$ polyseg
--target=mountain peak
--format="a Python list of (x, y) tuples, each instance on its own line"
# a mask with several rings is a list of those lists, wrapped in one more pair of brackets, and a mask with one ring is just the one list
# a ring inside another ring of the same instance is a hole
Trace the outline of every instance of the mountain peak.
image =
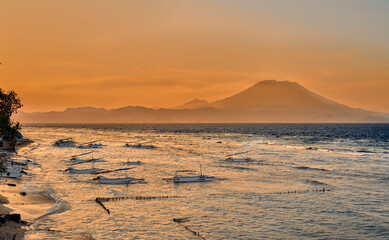
[(304, 112), (308, 111), (312, 112), (325, 112), (344, 111), (346, 107), (312, 92), (302, 86), (296, 82), (269, 80), (265, 80), (257, 83), (251, 87), (232, 96), (212, 103), (211, 106), (219, 109), (238, 110), (244, 110), (259, 111), (263, 110), (278, 111), (297, 111)]
[(197, 97), (196, 99), (194, 99), (186, 103), (187, 104), (192, 104), (197, 103), (195, 104), (200, 103), (207, 103), (207, 101), (198, 99)]
[(271, 86), (284, 85), (293, 86), (291, 85), (298, 86), (302, 86), (296, 82), (286, 81), (269, 80), (264, 80), (259, 82), (258, 82), (252, 87), (265, 86)]
[(210, 122), (214, 123), (221, 122), (225, 123), (264, 122), (389, 122), (389, 115), (365, 111), (360, 109), (354, 109), (325, 98), (309, 90), (297, 83), (288, 81), (265, 80), (261, 81), (250, 87), (234, 95), (215, 102), (209, 103), (203, 100), (195, 99), (172, 109), (154, 109), (136, 106), (129, 106), (121, 108), (107, 110), (103, 108), (86, 107), (76, 108), (69, 108), (62, 112), (32, 113), (19, 112), (16, 116), (16, 120), (32, 123), (81, 123), (85, 122), (94, 123), (129, 123), (150, 122), (148, 123), (178, 122), (183, 123), (188, 122), (192, 123), (197, 122), (201, 123)]
[(65, 112), (79, 112), (83, 111), (81, 112), (90, 111), (97, 111), (95, 110), (101, 111), (105, 111), (107, 110), (103, 108), (99, 108), (88, 106), (86, 107), (76, 107), (74, 108), (70, 107), (65, 109)]
[(205, 107), (209, 104), (207, 101), (196, 98), (197, 99), (190, 100), (192, 101), (187, 102), (182, 105), (174, 107), (173, 109), (193, 109)]

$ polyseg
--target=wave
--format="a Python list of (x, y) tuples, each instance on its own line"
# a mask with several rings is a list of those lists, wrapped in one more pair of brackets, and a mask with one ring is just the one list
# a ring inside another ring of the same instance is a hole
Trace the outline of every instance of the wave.
[(379, 153), (371, 152), (362, 152), (356, 151), (344, 150), (341, 150), (337, 151), (331, 151), (335, 154), (345, 155), (356, 156), (371, 156), (380, 157), (381, 155), (377, 154)]
[(116, 190), (111, 189), (111, 190), (108, 191), (108, 193), (114, 195), (115, 197), (128, 196), (129, 196), (129, 195)]
[(40, 143), (36, 143), (36, 144), (31, 145), (29, 150), (27, 151), (31, 152), (36, 149), (41, 145)]
[(312, 151), (327, 152), (334, 152), (334, 149), (319, 148), (311, 146), (303, 146), (287, 145), (280, 145), (280, 146), (291, 149), (302, 150)]
[(231, 169), (242, 170), (257, 171), (257, 169), (250, 168), (246, 167), (238, 167), (234, 166), (230, 168), (233, 168)]
[(91, 233), (85, 232), (81, 232), (83, 233), (76, 233), (75, 236), (76, 234), (78, 238), (76, 239), (85, 240), (95, 240), (98, 238), (95, 238)]
[[(60, 213), (66, 211), (70, 209), (70, 206), (67, 201), (64, 200), (57, 197), (56, 196), (53, 190), (48, 186), (36, 186), (32, 181), (35, 175), (31, 174), (31, 178), (27, 178), (24, 182), (24, 185), (23, 190), (27, 192), (40, 194), (49, 200), (55, 202), (53, 206), (49, 209), (48, 208), (47, 213), (35, 219), (37, 220), (52, 214)], [(35, 158), (30, 157), (25, 154), (24, 155), (25, 158), (34, 160), (32, 165), (35, 165), (33, 166), (42, 169), (42, 168), (39, 164), (35, 162)], [(41, 144), (37, 144), (38, 147)]]
[(42, 189), (39, 187), (34, 185), (30, 182), (26, 182), (28, 181), (24, 182), (24, 187), (20, 189), (22, 190), (30, 193), (42, 193)]
[(360, 148), (356, 151), (362, 153), (376, 153), (365, 148)]
[(21, 189), (27, 192), (39, 194), (43, 196), (49, 200), (55, 202), (53, 206), (49, 209), (48, 208), (47, 213), (35, 219), (37, 220), (52, 214), (60, 213), (66, 211), (70, 209), (70, 206), (67, 201), (66, 201), (55, 196), (54, 192), (49, 188), (45, 190), (42, 190), (42, 188), (37, 186), (32, 185), (30, 182), (25, 182), (24, 185), (25, 187)]
[(293, 167), (300, 170), (308, 170), (323, 171), (329, 171), (329, 170), (322, 168), (309, 167), (305, 166), (295, 166), (297, 167)]
[(253, 168), (238, 166), (233, 166), (223, 165), (225, 166), (220, 166), (222, 167), (231, 169), (240, 170), (254, 171), (258, 171), (257, 169)]
[(300, 146), (296, 146), (282, 145), (282, 147), (289, 148), (289, 149), (304, 150), (315, 150), (315, 148), (311, 147)]
[[(270, 145), (275, 145), (280, 146), (284, 148), (300, 150), (313, 151), (323, 152), (327, 152), (335, 154), (347, 155), (356, 156), (370, 156), (381, 157), (380, 153), (365, 149), (366, 148), (359, 148), (358, 150), (338, 149), (321, 148), (310, 146), (287, 145), (273, 142), (268, 142), (265, 144)], [(388, 154), (385, 152), (383, 152), (383, 154)]]
[(47, 213), (37, 218), (36, 220), (38, 220), (42, 218), (46, 217), (50, 215), (61, 213), (66, 211), (70, 209), (70, 206), (67, 201), (66, 201), (62, 199), (54, 197), (56, 196), (50, 195), (51, 198), (57, 201), (55, 203), (49, 210), (48, 208)]
[(62, 199), (57, 199), (56, 203), (48, 210), (46, 215), (49, 215), (66, 211), (70, 209), (70, 206), (67, 201), (66, 201)]
[(317, 180), (313, 180), (307, 179), (303, 181), (303, 182), (314, 185), (329, 185), (327, 184)]
[(333, 152), (333, 150), (331, 149), (322, 149), (318, 148), (317, 151), (322, 152)]
[(276, 145), (286, 148), (300, 150), (313, 150), (320, 151), (318, 150), (323, 151), (332, 151), (329, 149), (321, 149), (311, 146), (306, 146), (290, 145), (282, 144), (274, 142), (267, 142), (263, 144), (272, 145)]

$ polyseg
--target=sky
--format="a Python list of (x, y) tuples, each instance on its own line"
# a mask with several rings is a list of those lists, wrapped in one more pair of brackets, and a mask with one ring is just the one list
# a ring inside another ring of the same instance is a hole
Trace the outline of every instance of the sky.
[(17, 92), (21, 98), (24, 112), (62, 110), (68, 107), (91, 106), (109, 108), (128, 106), (167, 107), (179, 105), (196, 98), (213, 101), (230, 96), (251, 86), (260, 81), (270, 79), (294, 81), (321, 95), (352, 107), (389, 113), (389, 0), (332, 0), (322, 1), (300, 0), (289, 1), (283, 0), (256, 1), (246, 0), (197, 0), (189, 1), (167, 0), (163, 1), (91, 0), (36, 0), (32, 1), (0, 0), (0, 88)]

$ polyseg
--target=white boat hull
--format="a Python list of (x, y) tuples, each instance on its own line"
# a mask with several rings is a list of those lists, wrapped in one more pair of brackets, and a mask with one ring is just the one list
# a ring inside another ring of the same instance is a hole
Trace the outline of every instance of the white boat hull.
[(128, 161), (127, 160), (126, 165), (140, 165), (143, 163), (139, 161), (132, 162)]
[(82, 145), (78, 146), (78, 148), (83, 149), (96, 149), (101, 148), (105, 145), (99, 144), (89, 144), (87, 145)]
[(164, 179), (168, 182), (181, 183), (198, 182), (206, 182), (216, 180), (215, 178), (211, 176), (201, 175), (199, 176), (175, 176), (172, 178)]
[(7, 171), (7, 172), (0, 173), (0, 177), (14, 178), (18, 178), (23, 176), (22, 175), (21, 173), (11, 173)]
[(100, 176), (98, 179), (98, 183), (101, 184), (129, 184), (136, 183), (133, 181), (137, 179), (135, 179), (130, 177), (120, 178), (111, 178), (113, 179), (107, 178)]
[(15, 178), (22, 177), (22, 169), (18, 168), (7, 168), (5, 171), (0, 173), (0, 177)]
[(182, 170), (176, 171), (176, 172), (172, 178), (165, 178), (162, 180), (164, 180), (168, 182), (180, 183), (199, 182), (206, 182), (216, 180), (221, 180), (219, 179), (214, 178), (216, 177), (205, 175), (203, 175), (201, 169), (201, 163), (200, 166), (200, 170), (198, 175), (192, 175), (194, 174), (186, 175), (181, 175), (178, 173), (187, 172), (195, 172), (192, 170)]
[(59, 147), (75, 147), (75, 146), (74, 142), (68, 142), (70, 143), (65, 142), (67, 143), (55, 143), (54, 146)]
[(125, 147), (128, 147), (142, 149), (153, 149), (157, 148), (156, 146), (152, 145), (144, 145), (138, 144), (136, 145), (126, 144)]
[(228, 157), (230, 158), (226, 158), (225, 161), (230, 162), (250, 162), (254, 160), (250, 158), (236, 158)]
[(101, 159), (82, 159), (74, 158), (70, 160), (69, 160), (71, 164), (85, 163), (92, 162), (106, 162), (106, 160), (99, 158)]
[(64, 171), (69, 171), (69, 173), (74, 174), (89, 174), (103, 170), (98, 168), (86, 169), (79, 169), (69, 168)]

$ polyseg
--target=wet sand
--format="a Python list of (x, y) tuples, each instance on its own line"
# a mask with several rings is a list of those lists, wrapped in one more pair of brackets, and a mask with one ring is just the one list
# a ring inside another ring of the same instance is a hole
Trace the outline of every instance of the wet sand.
[(23, 239), (24, 233), (28, 230), (30, 223), (32, 223), (34, 219), (46, 214), (49, 209), (55, 204), (55, 200), (40, 193), (31, 193), (24, 190), (24, 184), (22, 179), (2, 179), (0, 187), (0, 215), (13, 214), (20, 214), (22, 222), (20, 223), (8, 220), (3, 224), (1, 225), (0, 232), (0, 237), (7, 239), (13, 239), (16, 233), (16, 239)]
[(24, 235), (27, 230), (24, 228), (26, 227), (25, 225), (21, 223), (17, 223), (12, 221), (7, 221), (4, 223), (0, 224), (0, 235), (1, 239), (6, 239), (4, 240), (13, 239), (17, 240), (21, 239), (24, 239)]
[[(39, 239), (47, 237), (45, 230), (32, 232), (30, 234), (26, 233), (33, 228), (32, 225), (39, 219), (55, 212), (50, 211), (57, 202), (52, 196), (50, 196), (43, 192), (30, 192), (25, 186), (26, 181), (25, 177), (19, 178), (0, 178), (0, 240), (17, 239), (15, 240), (24, 239)], [(72, 236), (72, 239), (81, 240), (89, 240), (94, 239), (89, 233), (77, 233)], [(13, 157), (13, 152), (3, 152), (0, 153), (0, 160), (9, 160)], [(9, 214), (13, 215), (16, 219), (9, 220)]]
[[(3, 221), (0, 224), (0, 235), (1, 239), (23, 239), (26, 228), (25, 230), (26, 225), (22, 223), (18, 223), (14, 221), (7, 220)], [(9, 204), (9, 202), (7, 198), (1, 195), (0, 196), (0, 215), (1, 217), (5, 217), (5, 216), (13, 211), (12, 209), (4, 206), (4, 204)]]

